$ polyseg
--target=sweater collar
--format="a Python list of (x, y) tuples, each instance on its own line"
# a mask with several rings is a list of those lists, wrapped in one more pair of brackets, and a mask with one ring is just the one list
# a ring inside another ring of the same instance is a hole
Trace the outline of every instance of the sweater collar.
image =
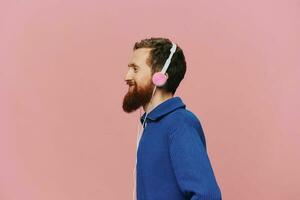
[[(180, 97), (173, 97), (169, 99), (168, 99), (165, 101), (156, 106), (155, 108), (148, 113), (147, 118), (148, 119), (152, 120), (150, 121), (155, 121), (175, 110), (181, 108), (185, 108), (186, 106), (182, 101)], [(144, 113), (141, 117), (140, 119), (141, 123), (143, 123), (146, 113)]]

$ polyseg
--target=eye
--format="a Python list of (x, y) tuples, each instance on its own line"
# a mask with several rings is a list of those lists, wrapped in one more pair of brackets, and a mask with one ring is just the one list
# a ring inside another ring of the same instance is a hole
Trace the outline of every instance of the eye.
[(139, 70), (136, 68), (134, 68), (134, 72), (137, 72)]

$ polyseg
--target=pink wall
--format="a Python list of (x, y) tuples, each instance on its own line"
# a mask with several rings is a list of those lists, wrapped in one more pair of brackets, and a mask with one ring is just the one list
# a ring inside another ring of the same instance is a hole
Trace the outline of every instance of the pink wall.
[(188, 66), (186, 76), (177, 93), (201, 121), (206, 134), (208, 150), (224, 199), (231, 200), (295, 200), (300, 198), (300, 133), (299, 129), (300, 109), (300, 38), (300, 2), (295, 0), (277, 1), (266, 0), (244, 1), (233, 0), (215, 1), (191, 1), (187, 3), (178, 0), (168, 1), (112, 1), (20, 0), (0, 1), (0, 200), (65, 200), (132, 199), (132, 178), (139, 111), (129, 115), (122, 111), (122, 99), (128, 89), (123, 80), (134, 41), (153, 36), (169, 37), (182, 47), (186, 55)]

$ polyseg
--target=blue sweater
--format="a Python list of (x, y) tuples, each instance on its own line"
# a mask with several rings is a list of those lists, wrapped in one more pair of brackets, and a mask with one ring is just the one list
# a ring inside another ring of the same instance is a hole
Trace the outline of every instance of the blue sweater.
[[(143, 133), (139, 143), (137, 154), (137, 174), (136, 178), (137, 186), (137, 200), (222, 200), (221, 192), (214, 175), (214, 173), (207, 153), (205, 137), (200, 122), (196, 116), (186, 108), (180, 97), (173, 97), (163, 102), (153, 109), (147, 116)], [(140, 119), (142, 123), (145, 118), (145, 112)]]

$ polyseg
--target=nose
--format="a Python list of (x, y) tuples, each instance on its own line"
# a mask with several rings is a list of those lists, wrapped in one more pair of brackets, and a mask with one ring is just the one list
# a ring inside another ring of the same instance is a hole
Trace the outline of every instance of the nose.
[(125, 75), (124, 80), (126, 83), (131, 82), (133, 78), (132, 79), (132, 74), (130, 68)]

